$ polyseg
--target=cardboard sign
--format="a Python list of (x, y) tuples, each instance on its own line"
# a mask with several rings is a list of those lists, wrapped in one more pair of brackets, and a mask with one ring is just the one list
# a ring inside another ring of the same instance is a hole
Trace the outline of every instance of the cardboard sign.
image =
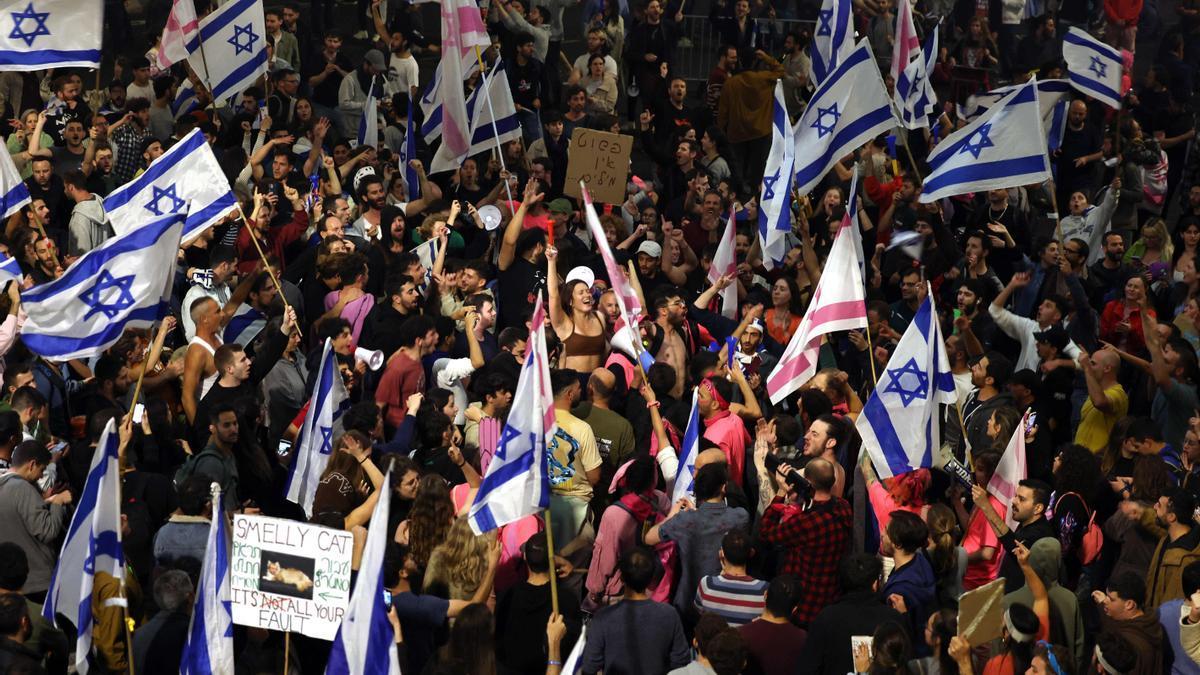
[(958, 623), (958, 633), (974, 647), (1002, 637), (1003, 615), (1004, 580), (998, 579), (963, 594), (959, 600)]
[(256, 516), (234, 515), (231, 566), (231, 593), (233, 621), (237, 624), (303, 634), (326, 641), (334, 638), (344, 616), (349, 598), (353, 538), (352, 533), (290, 520)]
[(630, 136), (580, 128), (576, 128), (573, 132), (568, 152), (568, 163), (564, 191), (567, 195), (580, 199), (579, 181), (583, 181), (595, 202), (622, 204), (625, 200), (630, 157), (634, 138)]

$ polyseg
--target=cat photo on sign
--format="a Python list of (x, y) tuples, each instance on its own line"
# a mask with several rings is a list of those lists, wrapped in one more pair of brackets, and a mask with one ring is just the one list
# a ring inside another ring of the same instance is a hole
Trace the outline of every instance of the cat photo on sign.
[(307, 599), (313, 598), (315, 559), (263, 549), (261, 553), (260, 563), (259, 588), (261, 592)]

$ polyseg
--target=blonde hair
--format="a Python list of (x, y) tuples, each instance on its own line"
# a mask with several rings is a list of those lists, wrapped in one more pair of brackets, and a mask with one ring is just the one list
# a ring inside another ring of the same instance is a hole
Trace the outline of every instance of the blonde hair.
[(425, 590), (438, 584), (448, 587), (450, 599), (470, 599), (481, 583), (487, 567), (487, 553), (495, 534), (475, 535), (465, 518), (457, 518), (446, 533), (445, 540), (434, 549), (430, 557), (424, 581)]

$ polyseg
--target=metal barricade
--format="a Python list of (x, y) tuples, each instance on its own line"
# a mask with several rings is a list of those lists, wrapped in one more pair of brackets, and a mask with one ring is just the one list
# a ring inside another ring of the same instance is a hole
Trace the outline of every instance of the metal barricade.
[[(685, 15), (679, 25), (681, 37), (676, 49), (675, 63), (671, 64), (672, 73), (689, 81), (705, 82), (716, 63), (718, 49), (722, 46), (719, 36), (707, 15)], [(777, 58), (782, 54), (785, 36), (790, 32), (798, 33), (805, 29), (811, 33), (815, 23), (801, 20), (757, 18), (755, 22), (755, 49), (760, 49)]]

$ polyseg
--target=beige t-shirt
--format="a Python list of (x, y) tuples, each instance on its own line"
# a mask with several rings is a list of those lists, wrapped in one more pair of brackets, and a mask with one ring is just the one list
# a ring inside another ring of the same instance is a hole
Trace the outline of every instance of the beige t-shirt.
[(590, 500), (593, 493), (592, 486), (587, 478), (586, 473), (600, 466), (602, 459), (597, 447), (593, 431), (589, 425), (567, 411), (555, 410), (557, 429), (549, 444), (548, 471), (551, 488), (554, 494), (575, 497), (585, 500)]

